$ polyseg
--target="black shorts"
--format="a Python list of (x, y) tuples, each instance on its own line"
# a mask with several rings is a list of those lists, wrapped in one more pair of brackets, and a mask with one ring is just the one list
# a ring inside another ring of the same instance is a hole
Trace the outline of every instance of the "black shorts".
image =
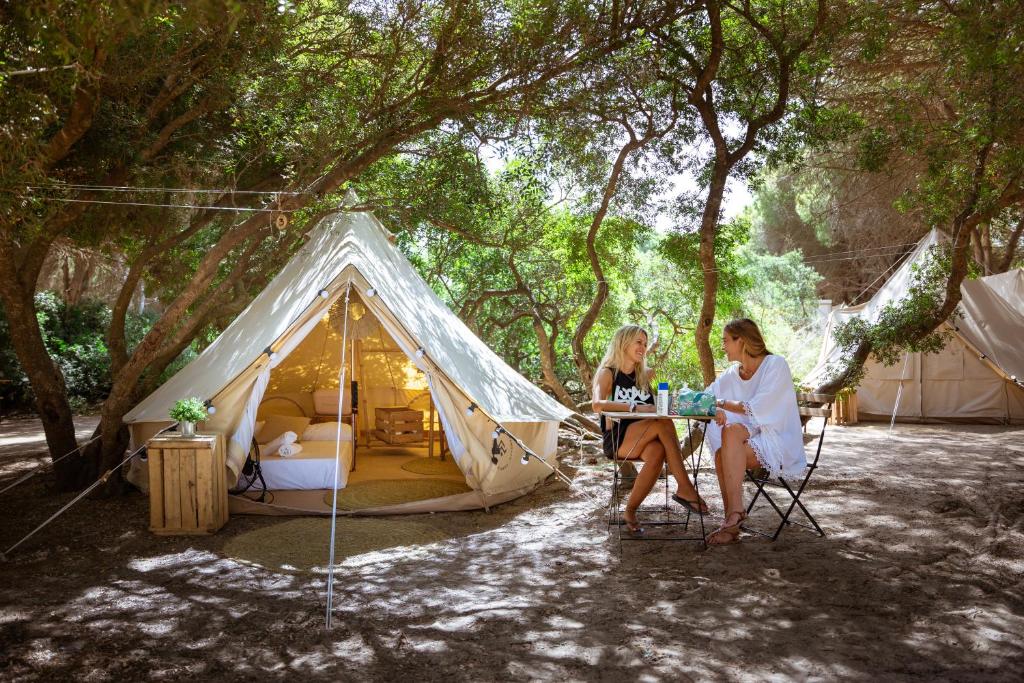
[(614, 459), (625, 437), (626, 432), (629, 426), (634, 423), (644, 421), (637, 419), (625, 419), (619, 420), (617, 424), (607, 420), (602, 416), (601, 420), (604, 456), (610, 459)]

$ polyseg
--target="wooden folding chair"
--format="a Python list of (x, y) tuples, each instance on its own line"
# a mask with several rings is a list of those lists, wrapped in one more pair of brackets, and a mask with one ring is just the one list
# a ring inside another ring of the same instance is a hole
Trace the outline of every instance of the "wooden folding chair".
[[(821, 454), (825, 431), (832, 414), (832, 405), (835, 399), (834, 395), (797, 392), (797, 400), (804, 432), (804, 444), (818, 442), (813, 459), (809, 461), (803, 479), (795, 491), (789, 482), (783, 477), (771, 478), (762, 470), (747, 470), (747, 477), (758, 488), (746, 510), (748, 516), (759, 498), (763, 496), (780, 518), (780, 523), (772, 534), (743, 525), (744, 530), (776, 540), (785, 526), (793, 524), (814, 530), (821, 538), (826, 535), (800, 499), (810, 478), (818, 466), (818, 462)], [(790, 502), (785, 509), (774, 500), (767, 487), (775, 489), (778, 495), (783, 488), (790, 497)], [(807, 429), (810, 420), (816, 417), (823, 418), (820, 432), (816, 434), (808, 434)], [(791, 520), (790, 515), (798, 507), (810, 524)]]

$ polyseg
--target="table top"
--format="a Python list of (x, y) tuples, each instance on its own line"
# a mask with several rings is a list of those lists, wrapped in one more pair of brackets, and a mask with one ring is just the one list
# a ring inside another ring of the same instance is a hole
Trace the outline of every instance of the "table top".
[(601, 414), (610, 420), (627, 419), (660, 419), (711, 421), (715, 416), (699, 415), (679, 415), (673, 414), (665, 415), (654, 413), (614, 412), (609, 411)]

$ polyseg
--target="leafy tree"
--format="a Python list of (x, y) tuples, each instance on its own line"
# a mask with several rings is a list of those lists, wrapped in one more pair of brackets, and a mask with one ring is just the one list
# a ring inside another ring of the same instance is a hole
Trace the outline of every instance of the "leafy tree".
[(918, 213), (926, 225), (943, 228), (952, 238), (952, 252), (934, 265), (946, 274), (940, 296), (935, 295), (934, 276), (928, 275), (929, 286), (917, 289), (899, 313), (884, 321), (877, 334), (863, 330), (853, 337), (860, 341), (849, 348), (848, 367), (820, 390), (829, 392), (856, 381), (864, 362), (877, 346), (882, 358), (891, 358), (892, 344), (928, 346), (935, 329), (952, 313), (960, 300), (960, 284), (969, 273), (972, 241), (983, 255), (986, 242), (991, 250), (992, 225), (1006, 226), (1007, 254), (1012, 261), (1020, 235), (1019, 227), (1024, 199), (1024, 93), (1018, 85), (1024, 81), (1024, 17), (1017, 2), (971, 1), (958, 3), (930, 3), (912, 6), (897, 2), (878, 3), (860, 29), (836, 44), (837, 66), (828, 99), (856, 112), (862, 123), (849, 145), (860, 170), (876, 173), (915, 163), (920, 170), (897, 204), (901, 209)]
[[(609, 57), (651, 28), (671, 22), (682, 11), (676, 3), (645, 2), (616, 5), (546, 2), (506, 5), (483, 2), (334, 3), (268, 4), (208, 0), (196, 3), (76, 3), (44, 0), (3, 6), (5, 133), (1, 159), (5, 187), (22, 188), (0, 199), (0, 293), (21, 365), (32, 384), (52, 455), (58, 456), (76, 445), (64, 380), (49, 358), (32, 307), (36, 275), (51, 244), (60, 237), (127, 253), (130, 270), (114, 308), (106, 341), (112, 358), (112, 385), (101, 416), (102, 456), (90, 462), (105, 468), (116, 462), (126, 440), (120, 417), (193, 339), (239, 309), (299, 245), (306, 225), (324, 210), (337, 207), (344, 190), (372, 165), (433, 131), (471, 127), (490, 120), (512, 122), (531, 109), (538, 93)], [(164, 311), (136, 347), (130, 349), (124, 332), (131, 293), (141, 279), (166, 302)], [(225, 189), (224, 193), (199, 190), (110, 193), (93, 186)], [(65, 487), (91, 479), (96, 470), (70, 468), (57, 471)], [(271, 226), (278, 213), (291, 216), (283, 233)], [(160, 206), (109, 206), (104, 201)]]

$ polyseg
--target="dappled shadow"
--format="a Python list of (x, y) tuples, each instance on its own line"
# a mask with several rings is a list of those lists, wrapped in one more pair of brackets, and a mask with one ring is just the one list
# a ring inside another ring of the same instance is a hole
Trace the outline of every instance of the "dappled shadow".
[(96, 678), (252, 678), (330, 677), (351, 680), (651, 679), (655, 680), (809, 678), (1018, 680), (1024, 671), (1022, 572), (1024, 489), (1021, 429), (899, 427), (891, 441), (882, 427), (830, 429), (821, 465), (804, 498), (829, 535), (822, 540), (801, 529), (787, 530), (775, 544), (748, 537), (738, 546), (704, 551), (695, 543), (625, 543), (620, 557), (617, 544), (609, 541), (602, 508), (608, 490), (607, 473), (599, 468), (565, 468), (588, 495), (570, 493), (558, 482), (492, 512), (450, 513), (404, 518), (435, 527), (448, 538), (433, 543), (387, 547), (347, 558), (338, 564), (333, 630), (324, 630), (325, 578), (321, 570), (276, 572), (226, 556), (230, 539), (286, 522), (265, 518), (234, 518), (217, 537), (156, 539), (145, 531), (145, 500), (86, 501), (71, 526), (47, 532), (1, 570), (3, 582), (2, 664), (13, 677), (64, 678), (92, 669)]

